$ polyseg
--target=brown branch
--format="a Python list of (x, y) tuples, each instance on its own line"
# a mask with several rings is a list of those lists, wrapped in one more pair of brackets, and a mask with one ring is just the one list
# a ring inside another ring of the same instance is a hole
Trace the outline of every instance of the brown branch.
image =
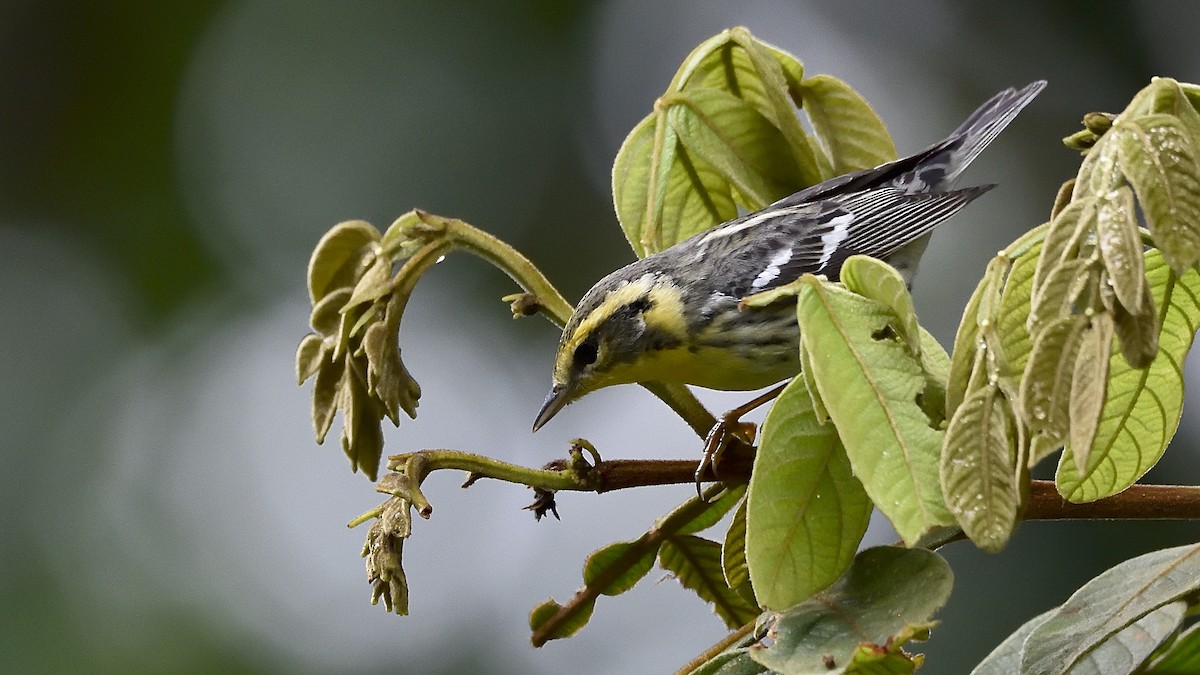
[(1088, 503), (1079, 504), (1068, 502), (1059, 495), (1052, 481), (1034, 480), (1031, 485), (1030, 498), (1023, 520), (1075, 520), (1088, 519), (1143, 520), (1200, 519), (1200, 487), (1194, 486), (1150, 485), (1135, 485), (1116, 495)]

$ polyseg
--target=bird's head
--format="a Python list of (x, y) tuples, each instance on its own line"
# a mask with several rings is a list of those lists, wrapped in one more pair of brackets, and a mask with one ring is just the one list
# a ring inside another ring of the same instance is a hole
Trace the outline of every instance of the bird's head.
[(683, 320), (681, 292), (668, 277), (650, 272), (639, 274), (637, 263), (610, 275), (595, 285), (583, 298), (565, 326), (556, 354), (551, 390), (540, 410), (533, 427), (535, 432), (567, 404), (594, 390), (610, 385), (660, 379), (657, 355), (683, 345), (687, 333)]

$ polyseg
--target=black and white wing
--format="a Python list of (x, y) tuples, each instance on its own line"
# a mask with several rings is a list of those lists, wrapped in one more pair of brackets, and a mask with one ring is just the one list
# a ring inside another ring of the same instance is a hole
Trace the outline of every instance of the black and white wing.
[(754, 293), (789, 283), (806, 273), (821, 274), (836, 280), (842, 264), (848, 257), (858, 254), (883, 258), (927, 233), (994, 186), (984, 185), (944, 192), (925, 192), (909, 193), (889, 185), (818, 202), (808, 210), (786, 207), (774, 211), (774, 217), (765, 217), (773, 211), (769, 209), (757, 213), (755, 248), (761, 247), (750, 257), (764, 262), (750, 280), (744, 292)]

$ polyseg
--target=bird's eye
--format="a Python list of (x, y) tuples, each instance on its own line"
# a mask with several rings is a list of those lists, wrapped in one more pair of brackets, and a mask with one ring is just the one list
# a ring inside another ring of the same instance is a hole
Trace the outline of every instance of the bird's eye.
[(574, 364), (579, 367), (582, 367), (593, 364), (596, 360), (598, 355), (598, 350), (596, 344), (590, 341), (587, 341), (580, 344), (576, 349), (573, 356)]

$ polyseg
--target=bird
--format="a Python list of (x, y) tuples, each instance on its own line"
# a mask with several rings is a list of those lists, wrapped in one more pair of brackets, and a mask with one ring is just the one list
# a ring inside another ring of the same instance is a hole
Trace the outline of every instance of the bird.
[(1021, 88), (1007, 88), (986, 101), (946, 138), (913, 155), (832, 178), (789, 195), (760, 210), (734, 218), (608, 274), (587, 291), (564, 326), (554, 361), (551, 389), (534, 420), (535, 433), (568, 404), (599, 388), (628, 383), (658, 381), (734, 391), (757, 390), (795, 376), (800, 371), (799, 330), (794, 304), (780, 303), (750, 309), (739, 304), (742, 298), (788, 284), (806, 273), (837, 281), (842, 263), (853, 254), (872, 256), (893, 265), (910, 288), (931, 230), (993, 187), (994, 183), (955, 189), (957, 177), (1046, 86), (1040, 79)]

